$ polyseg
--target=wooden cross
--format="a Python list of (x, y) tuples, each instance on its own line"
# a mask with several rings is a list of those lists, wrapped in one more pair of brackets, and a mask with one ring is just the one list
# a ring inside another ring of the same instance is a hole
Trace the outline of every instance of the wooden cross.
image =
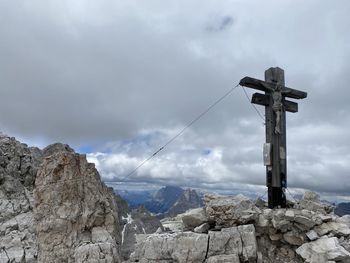
[(266, 143), (264, 145), (264, 163), (266, 166), (266, 185), (268, 188), (268, 205), (270, 208), (279, 207), (286, 207), (286, 202), (285, 189), (287, 186), (287, 169), (286, 146), (286, 117), (285, 112), (298, 112), (298, 104), (285, 98), (299, 99), (303, 99), (307, 97), (307, 93), (299, 90), (289, 88), (285, 86), (284, 70), (277, 67), (265, 70), (265, 81), (260, 80), (248, 77), (242, 78), (239, 85), (265, 92), (265, 94), (259, 93), (254, 93), (252, 97), (252, 103), (265, 106)]

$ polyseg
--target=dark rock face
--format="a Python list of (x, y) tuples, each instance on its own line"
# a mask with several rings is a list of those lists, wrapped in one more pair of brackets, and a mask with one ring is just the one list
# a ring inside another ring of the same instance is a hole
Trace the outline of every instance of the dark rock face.
[(152, 199), (144, 203), (144, 205), (150, 212), (155, 213), (164, 213), (168, 211), (175, 203), (184, 191), (182, 188), (174, 186), (167, 186), (158, 190), (154, 195)]
[(180, 196), (174, 204), (168, 211), (165, 216), (173, 217), (177, 215), (185, 212), (190, 209), (202, 207), (203, 206), (203, 202), (202, 200), (194, 189), (185, 189)]
[(348, 202), (346, 203), (340, 203), (336, 206), (335, 213), (336, 215), (341, 216), (346, 215), (350, 215), (350, 203)]

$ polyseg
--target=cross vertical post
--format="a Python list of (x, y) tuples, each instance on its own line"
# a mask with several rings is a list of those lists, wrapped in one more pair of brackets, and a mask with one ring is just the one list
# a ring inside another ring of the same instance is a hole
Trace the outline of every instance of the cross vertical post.
[(248, 77), (243, 78), (240, 82), (240, 85), (265, 92), (265, 94), (258, 93), (254, 93), (252, 99), (252, 103), (265, 106), (266, 142), (264, 146), (264, 163), (266, 166), (266, 185), (268, 189), (268, 205), (270, 208), (279, 207), (286, 207), (286, 200), (285, 189), (287, 186), (287, 158), (286, 135), (286, 111), (294, 113), (298, 111), (298, 104), (292, 101), (286, 100), (286, 97), (297, 99), (302, 99), (307, 97), (307, 93), (299, 90), (289, 88), (285, 86), (284, 71), (280, 68), (276, 67), (265, 70), (265, 81), (260, 80)]
[[(272, 166), (266, 166), (266, 184), (268, 188), (268, 206), (273, 208), (277, 206), (286, 207), (286, 198), (284, 190), (287, 186), (287, 173), (286, 150), (286, 122), (285, 117), (286, 115), (284, 110), (281, 111), (280, 122), (280, 128), (281, 132), (279, 134), (275, 134), (276, 120), (274, 111), (271, 105), (274, 103), (273, 96), (269, 95), (269, 105), (265, 107), (266, 140), (266, 143), (270, 143), (272, 146), (271, 152)], [(265, 71), (265, 82), (278, 83), (283, 86), (285, 85), (284, 72), (281, 68), (271, 68)]]

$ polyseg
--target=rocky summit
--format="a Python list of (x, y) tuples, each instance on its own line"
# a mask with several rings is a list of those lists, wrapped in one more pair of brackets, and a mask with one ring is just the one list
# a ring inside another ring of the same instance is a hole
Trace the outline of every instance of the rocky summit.
[(121, 232), (119, 227), (118, 212), (117, 204), (111, 191), (102, 183), (99, 175), (93, 164), (87, 162), (85, 156), (75, 153), (68, 145), (60, 144), (53, 144), (42, 150), (25, 145), (8, 136), (0, 135), (0, 263), (27, 262), (35, 263), (62, 262), (100, 262), (108, 263), (121, 262), (120, 253)]
[[(171, 220), (163, 221), (167, 226), (165, 232), (147, 235), (138, 235), (135, 251), (131, 255), (130, 262), (202, 262), (213, 263), (221, 262), (240, 263), (244, 262), (273, 263), (295, 263), (308, 262), (312, 263), (335, 262), (350, 263), (350, 216), (339, 217), (333, 213), (334, 207), (320, 202), (318, 194), (306, 192), (303, 198), (297, 203), (290, 203), (289, 208), (279, 209), (270, 209), (263, 205), (258, 206), (249, 199), (241, 195), (233, 197), (210, 195), (205, 196), (205, 207), (188, 211), (182, 215), (178, 215), (174, 221), (175, 228), (171, 229)], [(182, 227), (178, 226), (180, 219)]]
[[(88, 163), (85, 156), (76, 153), (67, 145), (58, 143), (49, 146), (42, 150), (25, 145), (8, 136), (0, 135), (0, 263), (46, 263), (50, 262), (84, 263), (149, 262), (199, 262), (214, 263), (221, 262), (240, 263), (244, 262), (271, 263), (322, 263), (339, 262), (350, 263), (350, 215), (338, 216), (334, 213), (334, 207), (326, 203), (322, 203), (318, 195), (312, 192), (306, 192), (302, 199), (297, 202), (288, 204), (288, 208), (280, 209), (269, 209), (263, 201), (253, 202), (247, 197), (240, 195), (234, 197), (211, 195), (204, 196), (204, 207), (193, 209), (174, 217), (162, 220), (162, 224), (143, 207), (131, 210), (125, 202), (103, 183), (93, 164)], [(199, 200), (189, 191), (184, 191), (184, 200)], [(186, 206), (177, 205), (182, 209)]]
[(37, 148), (32, 148), (15, 140), (15, 138), (0, 135), (0, 262), (36, 262), (37, 252), (36, 246), (37, 242), (36, 236), (36, 232), (33, 215), (33, 208), (34, 202), (32, 193), (37, 172), (43, 156), (43, 152)]

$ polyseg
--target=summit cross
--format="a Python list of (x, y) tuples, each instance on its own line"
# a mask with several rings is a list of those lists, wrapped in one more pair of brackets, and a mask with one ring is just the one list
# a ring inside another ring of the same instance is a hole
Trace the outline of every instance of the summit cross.
[(264, 164), (266, 167), (266, 185), (268, 189), (268, 205), (270, 208), (279, 207), (286, 207), (286, 199), (285, 190), (287, 186), (287, 166), (286, 133), (286, 111), (294, 113), (298, 111), (298, 104), (292, 101), (286, 100), (286, 98), (299, 99), (303, 99), (307, 97), (307, 93), (299, 90), (289, 88), (285, 86), (284, 71), (283, 69), (276, 67), (265, 70), (265, 81), (249, 77), (245, 77), (240, 80), (240, 85), (264, 92), (264, 94), (260, 93), (254, 93), (251, 101), (252, 103), (265, 106), (266, 143), (264, 145)]

